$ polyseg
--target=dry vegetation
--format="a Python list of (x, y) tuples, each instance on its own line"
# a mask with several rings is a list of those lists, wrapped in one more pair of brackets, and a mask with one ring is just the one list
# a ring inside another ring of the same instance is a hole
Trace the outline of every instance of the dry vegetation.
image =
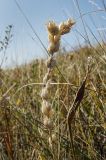
[[(45, 74), (47, 70), (44, 60), (36, 60), (30, 64), (8, 70), (0, 70), (0, 138), (0, 160), (6, 160), (11, 159), (24, 160), (28, 159), (29, 160), (41, 159), (47, 160), (58, 159), (62, 160), (69, 159), (90, 160), (97, 159), (97, 160), (106, 158), (106, 113), (105, 80), (105, 70), (106, 66), (105, 64), (106, 58), (104, 52), (106, 49), (102, 44), (102, 49), (98, 46), (94, 49), (86, 47), (78, 49), (74, 53), (57, 54), (58, 68), (61, 69), (62, 76), (55, 67), (54, 71), (55, 82), (64, 83), (56, 85), (51, 91), (51, 100), (53, 107), (55, 113), (53, 119), (54, 127), (53, 132), (56, 136), (53, 141), (52, 146), (49, 145), (48, 138), (50, 133), (48, 129), (46, 129), (42, 122), (41, 104), (42, 100), (41, 101), (40, 93), (42, 85), (35, 83), (42, 83)], [(82, 83), (86, 74), (88, 59), (91, 55), (90, 62), (90, 71), (87, 78), (86, 83), (84, 97), (71, 122), (71, 140), (67, 122), (67, 111), (72, 107), (76, 97), (76, 94)], [(101, 54), (101, 57), (98, 56), (97, 51)], [(70, 83), (66, 85), (66, 79)]]
[[(92, 45), (90, 42), (85, 46), (74, 49), (74, 51), (67, 52), (63, 50), (59, 50), (61, 36), (69, 32), (71, 27), (75, 23), (71, 21), (66, 21), (69, 23), (64, 23), (60, 25), (60, 29), (54, 22), (48, 24), (49, 38), (50, 45), (48, 50), (43, 46), (49, 54), (48, 57), (48, 61), (46, 64), (44, 59), (36, 60), (29, 64), (15, 67), (14, 69), (2, 69), (3, 59), (0, 65), (0, 160), (95, 160), (106, 160), (106, 42), (100, 43), (98, 42), (96, 46)], [(4, 39), (0, 43), (0, 52), (3, 52), (5, 58), (7, 49), (12, 37), (11, 32), (12, 26), (8, 26), (5, 33), (6, 35)], [(49, 93), (46, 98), (44, 94), (42, 96), (42, 91), (47, 84), (48, 80), (50, 80), (48, 84), (53, 86), (49, 88)], [(50, 74), (52, 71), (52, 78), (48, 79), (44, 83), (46, 73), (48, 73), (48, 68)], [(51, 32), (51, 24), (55, 27), (55, 31)], [(45, 108), (45, 104), (49, 104), (52, 105), (48, 107), (49, 111)], [(25, 18), (31, 28), (32, 27), (26, 16)], [(43, 103), (43, 110), (42, 107), (42, 101), (47, 103)], [(25, 16), (21, 9), (19, 8), (23, 15)], [(55, 51), (58, 54), (54, 55)], [(45, 123), (45, 116), (47, 121)], [(42, 41), (39, 42), (43, 45)], [(50, 64), (52, 60), (53, 64)], [(37, 37), (38, 35), (34, 32)], [(51, 110), (53, 114), (51, 115)], [(40, 40), (38, 36), (38, 40)]]

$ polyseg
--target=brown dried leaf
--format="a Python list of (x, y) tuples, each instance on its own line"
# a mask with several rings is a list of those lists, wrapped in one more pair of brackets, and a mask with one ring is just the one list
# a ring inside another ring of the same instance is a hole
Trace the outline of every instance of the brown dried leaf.
[(69, 111), (67, 116), (68, 120), (68, 123), (71, 123), (75, 115), (76, 111), (78, 108), (78, 107), (80, 104), (83, 98), (85, 89), (86, 80), (87, 76), (86, 77), (79, 89), (76, 95), (76, 97), (73, 104), (72, 105), (72, 106)]

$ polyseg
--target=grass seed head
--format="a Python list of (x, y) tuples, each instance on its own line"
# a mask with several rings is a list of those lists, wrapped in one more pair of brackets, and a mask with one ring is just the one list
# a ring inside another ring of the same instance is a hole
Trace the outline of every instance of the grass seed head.
[(58, 43), (59, 42), (61, 37), (60, 33), (54, 36), (54, 43)]
[(54, 142), (55, 144), (57, 140), (56, 134), (52, 134), (50, 138), (49, 136), (49, 144), (52, 148)]
[(45, 100), (49, 99), (49, 93), (46, 87), (44, 87), (41, 92), (41, 98)]
[(53, 124), (50, 118), (46, 117), (44, 117), (44, 124), (46, 128), (51, 129), (52, 129), (53, 125)]
[(53, 82), (50, 78), (46, 84), (46, 88), (49, 90), (51, 90), (52, 89), (54, 85), (50, 83), (54, 83)]
[(50, 117), (51, 113), (51, 105), (48, 101), (44, 100), (43, 99), (42, 106), (42, 112), (45, 116)]
[(54, 23), (56, 22), (50, 21), (47, 25), (48, 32), (52, 35), (57, 35), (59, 33), (59, 29), (57, 25)]
[(60, 24), (59, 27), (59, 28), (61, 35), (63, 35), (70, 32), (70, 27), (66, 24), (64, 22)]
[(76, 22), (71, 19), (69, 19), (65, 22), (62, 22), (59, 26), (59, 30), (61, 35), (63, 35), (70, 32), (70, 31), (72, 27), (75, 23)]
[(75, 23), (76, 22), (72, 19), (68, 19), (66, 22), (67, 26), (72, 27)]
[(50, 76), (50, 74), (51, 73), (47, 72), (44, 77), (43, 79), (43, 83), (45, 83), (49, 80)]
[(49, 47), (48, 48), (48, 52), (52, 55), (59, 50), (60, 43), (58, 42), (59, 43), (54, 44), (56, 43), (50, 43)]
[(49, 57), (47, 61), (46, 62), (47, 67), (50, 68), (54, 68), (56, 64), (56, 60), (52, 57)]

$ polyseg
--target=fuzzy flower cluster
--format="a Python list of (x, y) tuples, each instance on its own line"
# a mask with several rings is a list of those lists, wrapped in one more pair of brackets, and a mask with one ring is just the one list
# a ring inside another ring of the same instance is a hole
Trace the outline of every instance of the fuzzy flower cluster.
[(56, 64), (56, 60), (54, 56), (54, 53), (58, 51), (60, 46), (60, 42), (61, 36), (69, 32), (70, 32), (70, 30), (75, 23), (73, 20), (70, 19), (65, 22), (64, 22), (59, 25), (58, 26), (55, 22), (51, 21), (49, 22), (47, 26), (48, 34), (49, 43), (48, 52), (50, 56), (49, 57), (46, 62), (47, 69), (47, 73), (45, 75), (43, 79), (43, 83), (44, 83), (41, 93), (42, 103), (42, 113), (44, 118), (43, 122), (45, 127), (49, 129), (51, 129), (53, 128), (53, 124), (51, 119), (53, 114), (53, 110), (52, 106), (50, 102), (50, 90), (52, 90), (53, 84), (52, 85), (53, 79), (53, 68), (54, 68)]
[(49, 44), (50, 42), (48, 49), (49, 54), (52, 55), (59, 50), (61, 36), (67, 33), (69, 33), (72, 27), (75, 23), (73, 20), (69, 19), (65, 22), (60, 23), (60, 25), (56, 25), (56, 23), (52, 21), (48, 23), (47, 27), (49, 35), (48, 33)]

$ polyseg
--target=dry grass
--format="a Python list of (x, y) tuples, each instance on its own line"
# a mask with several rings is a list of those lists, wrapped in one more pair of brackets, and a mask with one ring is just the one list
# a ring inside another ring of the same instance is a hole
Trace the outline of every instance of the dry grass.
[[(77, 20), (81, 19), (84, 29), (85, 34), (84, 35), (76, 29), (74, 31), (83, 38), (88, 44), (82, 48), (79, 41), (79, 48), (74, 49), (74, 51), (67, 52), (63, 50), (59, 51), (56, 56), (56, 67), (53, 62), (52, 74), (53, 86), (50, 91), (49, 96), (49, 101), (52, 106), (54, 113), (50, 120), (53, 122), (53, 128), (49, 130), (46, 126), (45, 128), (43, 115), (41, 111), (42, 105), (41, 91), (44, 86), (42, 83), (47, 72), (47, 68), (51, 67), (49, 62), (47, 66), (44, 59), (36, 60), (29, 64), (20, 66), (13, 69), (0, 69), (0, 155), (0, 160), (95, 160), (106, 160), (106, 70), (106, 45), (104, 37), (101, 44), (93, 33), (89, 26), (84, 22), (83, 17), (100, 11), (104, 11), (106, 8), (104, 0), (103, 2), (104, 9), (102, 10), (94, 11), (82, 14), (79, 5), (78, 0), (75, 0), (76, 8), (80, 15), (80, 16)], [(60, 36), (70, 31), (70, 27), (67, 28), (66, 23), (61, 24), (59, 29), (57, 25), (52, 22), (52, 24), (56, 30), (52, 32), (52, 37), (49, 32), (49, 41), (51, 44), (47, 50), (25, 14), (23, 10), (18, 3), (17, 0), (14, 0), (18, 8), (32, 31), (47, 53), (51, 54), (52, 61), (54, 60), (53, 53), (59, 50), (60, 42)], [(0, 68), (4, 62), (7, 49), (12, 37), (11, 32), (12, 26), (8, 26), (6, 32), (6, 36), (0, 43), (0, 52), (3, 51), (3, 59), (0, 65)], [(96, 47), (90, 42), (87, 29), (97, 43)], [(51, 32), (51, 23), (49, 23), (48, 28)], [(63, 32), (59, 32), (60, 28)], [(69, 20), (68, 24), (70, 24)]]
[[(54, 129), (53, 133), (57, 136), (52, 146), (53, 147), (49, 146), (48, 139), (49, 132), (45, 127), (42, 122), (41, 104), (42, 100), (41, 101), (40, 93), (42, 85), (37, 83), (42, 83), (43, 78), (46, 72), (46, 68), (44, 60), (34, 60), (31, 64), (20, 67), (14, 69), (2, 70), (1, 68), (0, 75), (0, 116), (0, 159), (3, 160), (15, 159), (20, 160), (37, 160), (41, 159), (47, 160), (58, 159), (63, 160), (77, 159), (81, 160), (92, 159), (90, 160), (97, 159), (97, 160), (106, 158), (106, 112), (105, 114), (106, 109), (105, 90), (106, 90), (105, 81), (105, 62), (106, 60), (103, 51), (98, 45), (95, 49), (86, 47), (76, 50), (75, 53), (61, 54), (63, 55), (58, 54), (57, 56), (58, 66), (63, 76), (61, 76), (56, 68), (54, 70), (54, 74), (56, 83), (65, 83), (56, 85), (51, 92), (51, 102), (53, 106), (55, 113), (53, 119), (54, 125)], [(68, 130), (67, 117), (67, 113), (73, 105), (78, 104), (77, 101), (81, 101), (80, 105), (77, 109), (72, 118), (71, 114), (71, 130), (72, 131)], [(90, 63), (90, 71), (87, 78), (86, 83), (84, 90), (84, 97), (80, 97), (83, 93), (78, 91), (86, 75), (88, 59), (88, 56), (92, 56)], [(96, 50), (100, 51), (101, 57), (102, 58), (98, 58), (98, 53), (97, 55)], [(64, 76), (67, 81), (70, 84), (67, 84), (63, 77)], [(106, 52), (105, 44), (103, 47)]]

